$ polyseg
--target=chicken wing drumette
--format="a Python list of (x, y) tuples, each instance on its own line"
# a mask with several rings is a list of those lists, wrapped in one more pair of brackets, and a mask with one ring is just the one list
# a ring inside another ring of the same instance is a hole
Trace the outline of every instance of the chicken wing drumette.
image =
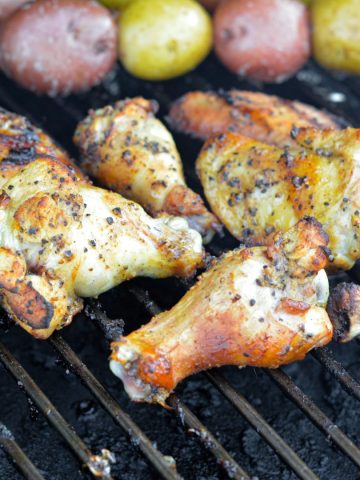
[(74, 140), (82, 155), (82, 168), (103, 185), (116, 191), (128, 198), (139, 202), (151, 215), (156, 216), (161, 213), (185, 217), (192, 228), (196, 228), (208, 241), (219, 226), (217, 220), (206, 208), (200, 196), (186, 186), (180, 157), (170, 133), (155, 116), (157, 109), (157, 103), (138, 97), (118, 102), (114, 107), (109, 106), (91, 113), (85, 120), (80, 123), (75, 133)]
[(128, 393), (133, 400), (163, 403), (169, 394), (182, 379), (201, 370), (227, 364), (276, 368), (280, 365), (302, 359), (309, 350), (326, 344), (331, 340), (333, 329), (325, 309), (328, 296), (328, 280), (325, 272), (327, 236), (317, 221), (307, 217), (286, 233), (277, 235), (272, 246), (245, 248), (228, 253), (207, 272), (201, 276), (199, 280), (171, 310), (158, 315), (147, 325), (112, 344), (111, 369), (123, 382)]
[(296, 148), (288, 149), (279, 149), (230, 132), (208, 141), (204, 146), (197, 161), (197, 167), (207, 200), (217, 216), (235, 237), (249, 244), (257, 243), (266, 244), (272, 232), (289, 228), (305, 215), (312, 215), (322, 223), (330, 238), (329, 247), (333, 255), (333, 261), (328, 267), (334, 269), (350, 269), (360, 255), (360, 130), (348, 129), (342, 131), (306, 129), (298, 129), (292, 133)]
[(172, 127), (178, 131), (190, 134), (201, 139), (207, 139), (213, 135), (217, 135), (229, 131), (237, 132), (259, 141), (282, 147), (293, 144), (293, 140), (289, 134), (294, 127), (312, 127), (320, 129), (329, 128), (338, 128), (337, 122), (331, 115), (299, 102), (286, 100), (258, 92), (231, 90), (227, 92), (218, 93), (195, 91), (186, 94), (174, 103), (170, 111), (169, 120)]
[(41, 130), (35, 127), (24, 117), (7, 111), (0, 108), (0, 187), (10, 178), (25, 165), (35, 161), (40, 158), (51, 158), (64, 164), (72, 168), (78, 177), (86, 181), (85, 177), (72, 161), (64, 150), (57, 145)]
[(95, 296), (120, 283), (135, 276), (166, 277), (171, 275), (190, 276), (202, 262), (201, 237), (198, 232), (190, 229), (184, 219), (173, 217), (151, 219), (138, 204), (127, 200), (118, 194), (94, 187), (80, 180), (69, 167), (50, 158), (42, 158), (21, 167), (2, 187), (0, 198), (0, 293), (2, 302), (9, 313), (23, 328), (36, 337), (45, 339), (55, 330), (69, 323), (75, 313), (81, 309), (81, 297)]

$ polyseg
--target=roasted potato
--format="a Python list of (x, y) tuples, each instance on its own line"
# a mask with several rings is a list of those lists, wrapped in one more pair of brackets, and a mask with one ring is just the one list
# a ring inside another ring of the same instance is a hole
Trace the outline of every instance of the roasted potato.
[(211, 20), (208, 14), (202, 6), (194, 0), (135, 0), (128, 5), (119, 17), (119, 56), (122, 63), (129, 72), (138, 77), (149, 80), (164, 80), (181, 75), (193, 69), (204, 59), (211, 49), (212, 41), (212, 29)]
[(228, 0), (219, 5), (215, 12), (214, 23), (215, 50), (220, 60), (233, 72), (258, 81), (271, 82), (280, 82), (288, 78), (294, 73), (306, 62), (310, 55), (310, 34), (308, 10), (305, 6), (296, 0)]
[(313, 24), (313, 41), (314, 55), (317, 61), (322, 65), (329, 68), (360, 74), (360, 5), (359, 0), (314, 0), (311, 8)]
[(65, 94), (87, 89), (100, 82), (112, 67), (116, 59), (116, 27), (110, 12), (95, 1), (81, 0), (38, 0), (27, 7), (17, 11), (5, 21), (0, 34), (0, 62), (2, 67), (8, 75), (23, 86), (39, 93), (45, 93), (50, 95)]

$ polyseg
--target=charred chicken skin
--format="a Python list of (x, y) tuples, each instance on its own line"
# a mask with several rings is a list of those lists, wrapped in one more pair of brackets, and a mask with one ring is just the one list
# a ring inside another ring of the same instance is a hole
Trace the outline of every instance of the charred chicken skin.
[(328, 314), (334, 326), (334, 338), (338, 341), (344, 343), (350, 341), (360, 335), (360, 285), (351, 283), (339, 283), (331, 292), (327, 308)]
[(327, 259), (327, 236), (317, 221), (310, 217), (302, 220), (288, 232), (277, 234), (269, 247), (256, 247), (239, 249), (228, 253), (209, 270), (200, 277), (198, 281), (171, 310), (155, 316), (151, 322), (131, 334), (112, 343), (111, 370), (122, 380), (129, 395), (133, 400), (164, 403), (165, 399), (178, 383), (186, 377), (201, 370), (223, 365), (254, 366), (275, 368), (283, 364), (302, 359), (309, 350), (326, 344), (332, 339), (333, 328), (325, 309), (328, 296), (328, 280), (324, 269)]
[(157, 109), (157, 103), (138, 97), (118, 102), (114, 107), (109, 106), (91, 113), (85, 120), (80, 123), (75, 133), (74, 140), (82, 155), (82, 167), (86, 173), (97, 179), (101, 184), (120, 193), (126, 197), (140, 203), (151, 215), (156, 216), (162, 213), (185, 217), (192, 228), (197, 229), (208, 241), (220, 227), (215, 217), (206, 208), (200, 196), (186, 186), (180, 157), (170, 133), (155, 116)]
[(197, 91), (186, 94), (173, 104), (168, 119), (172, 127), (177, 131), (190, 134), (195, 137), (205, 140), (214, 135), (218, 135), (227, 131), (236, 132), (262, 142), (282, 147), (289, 146), (295, 143), (289, 134), (294, 127), (313, 127), (319, 129), (332, 128), (337, 130), (338, 126), (336, 121), (331, 115), (299, 102), (286, 100), (258, 92), (231, 90), (227, 92), (218, 93)]
[(72, 168), (75, 174), (84, 181), (88, 181), (78, 167), (74, 164), (65, 151), (58, 146), (41, 130), (35, 127), (24, 117), (7, 111), (0, 108), (0, 187), (17, 172), (26, 165), (40, 158), (50, 158), (60, 162)]
[(236, 238), (249, 244), (267, 244), (273, 232), (290, 228), (304, 215), (312, 215), (322, 223), (330, 238), (329, 247), (333, 255), (330, 259), (329, 269), (350, 269), (360, 255), (360, 130), (348, 129), (342, 131), (306, 129), (298, 129), (292, 133), (296, 148), (280, 149), (230, 132), (206, 142), (197, 160), (197, 168), (206, 197), (212, 209), (225, 226)]
[(187, 222), (183, 218), (171, 217), (153, 219), (137, 204), (117, 194), (87, 184), (76, 176), (73, 169), (51, 158), (40, 158), (20, 168), (2, 187), (0, 198), (0, 294), (2, 303), (12, 318), (36, 338), (46, 338), (55, 330), (69, 323), (74, 314), (82, 308), (80, 297), (96, 296), (116, 285), (135, 276), (166, 277), (171, 275), (190, 276), (202, 262), (203, 252), (199, 233), (188, 228)]

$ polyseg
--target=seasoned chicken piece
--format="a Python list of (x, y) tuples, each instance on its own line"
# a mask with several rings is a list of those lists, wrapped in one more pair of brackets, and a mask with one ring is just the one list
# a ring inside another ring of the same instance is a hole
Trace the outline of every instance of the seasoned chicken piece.
[(82, 169), (98, 180), (101, 184), (118, 192), (130, 199), (137, 201), (154, 217), (163, 212), (171, 215), (182, 216), (188, 220), (191, 227), (197, 229), (208, 241), (220, 227), (216, 219), (206, 208), (200, 196), (186, 186), (180, 157), (170, 133), (155, 116), (158, 107), (155, 102), (139, 97), (118, 102), (114, 107), (109, 106), (91, 113), (85, 120), (80, 123), (75, 133), (74, 140), (82, 155)]
[(207, 139), (213, 135), (217, 135), (229, 131), (236, 132), (262, 142), (282, 147), (294, 144), (289, 132), (295, 127), (312, 127), (320, 129), (329, 128), (337, 129), (338, 125), (334, 118), (329, 114), (299, 102), (287, 100), (257, 92), (230, 90), (229, 92), (215, 93), (198, 91), (187, 93), (173, 104), (168, 118), (171, 126), (178, 131), (190, 134), (201, 139)]
[(171, 310), (158, 315), (147, 325), (113, 343), (110, 366), (114, 374), (121, 378), (129, 395), (133, 400), (162, 403), (179, 382), (188, 376), (201, 370), (223, 365), (254, 366), (275, 368), (280, 365), (304, 358), (305, 354), (313, 348), (323, 346), (331, 340), (333, 329), (325, 309), (328, 296), (328, 280), (325, 272), (327, 236), (315, 219), (308, 217), (284, 234), (277, 234), (271, 246), (239, 249), (228, 253), (200, 278), (197, 282)]
[(334, 338), (338, 341), (343, 343), (347, 342), (360, 335), (360, 285), (352, 283), (339, 283), (331, 292), (327, 308), (328, 314), (334, 326)]
[(360, 255), (360, 130), (348, 129), (342, 131), (306, 129), (293, 131), (293, 138), (297, 145), (296, 149), (279, 149), (230, 132), (209, 141), (205, 144), (197, 160), (197, 168), (206, 197), (213, 211), (233, 235), (240, 240), (250, 244), (257, 243), (266, 244), (274, 231), (285, 230), (293, 226), (303, 215), (312, 215), (322, 223), (330, 238), (329, 247), (333, 255), (329, 269), (350, 269)]
[(85, 177), (68, 156), (67, 153), (58, 146), (41, 130), (33, 126), (25, 117), (12, 113), (0, 108), (0, 188), (10, 178), (25, 165), (35, 161), (39, 158), (52, 158), (72, 168), (77, 176), (85, 181)]
[(171, 275), (191, 276), (202, 261), (203, 255), (201, 237), (198, 232), (189, 229), (185, 219), (174, 217), (151, 219), (138, 204), (127, 200), (118, 194), (94, 187), (83, 182), (74, 175), (73, 170), (55, 160), (43, 158), (22, 167), (2, 188), (0, 199), (0, 293), (3, 304), (12, 317), (27, 331), (37, 338), (46, 338), (55, 330), (69, 323), (75, 313), (81, 309), (80, 297), (96, 296), (116, 285), (135, 276), (166, 277)]

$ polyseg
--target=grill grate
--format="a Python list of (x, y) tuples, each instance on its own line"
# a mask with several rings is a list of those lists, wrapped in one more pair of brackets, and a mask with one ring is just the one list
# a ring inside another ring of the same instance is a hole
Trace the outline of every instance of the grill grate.
[[(124, 72), (117, 72), (117, 76), (89, 94), (65, 99), (53, 99), (37, 98), (13, 85), (9, 80), (1, 77), (0, 90), (0, 103), (6, 108), (25, 115), (50, 133), (72, 153), (71, 137), (75, 124), (83, 117), (90, 106), (95, 108), (111, 102), (122, 96), (142, 95), (157, 98), (165, 112), (170, 100), (191, 89), (228, 88), (250, 88), (245, 82), (241, 84), (231, 75), (221, 69), (214, 59), (210, 58), (199, 71), (187, 76), (182, 83), (168, 82), (166, 92), (162, 86), (129, 78)], [(145, 433), (131, 418), (112, 395), (97, 379), (61, 335), (56, 334), (48, 341), (66, 362), (103, 408), (137, 446), (162, 478), (169, 479), (181, 478), (169, 459), (160, 452)], [(341, 82), (310, 63), (296, 78), (281, 86), (273, 86), (269, 92), (313, 103), (328, 109), (354, 125), (360, 125), (360, 89), (357, 80), (347, 79)], [(86, 465), (94, 476), (98, 476), (110, 467), (109, 458), (94, 456), (10, 351), (0, 341), (0, 360), (22, 386), (51, 424), (60, 434), (81, 462)], [(318, 477), (243, 395), (238, 392), (217, 370), (202, 375), (211, 382), (299, 478), (313, 480)], [(300, 409), (356, 466), (360, 468), (360, 451), (355, 445), (290, 378), (283, 370), (266, 371), (271, 378)], [(196, 434), (196, 438), (209, 450), (230, 478), (249, 480), (250, 476), (178, 396), (172, 395), (169, 400), (169, 404), (178, 416), (183, 427)], [(339, 383), (349, 393), (356, 399), (360, 400), (360, 385), (340, 363), (335, 360), (327, 349), (314, 351), (313, 356)], [(39, 480), (43, 477), (18, 445), (10, 432), (0, 424), (0, 444), (15, 463), (26, 478)], [(153, 315), (161, 310), (146, 290), (129, 284), (125, 289)], [(104, 321), (104, 312), (102, 307), (91, 302), (91, 308), (101, 328)], [(224, 247), (220, 244), (212, 246), (212, 252), (219, 255)], [(126, 91), (118, 88), (115, 78), (120, 78)], [(196, 185), (195, 176), (190, 174), (190, 181)]]

